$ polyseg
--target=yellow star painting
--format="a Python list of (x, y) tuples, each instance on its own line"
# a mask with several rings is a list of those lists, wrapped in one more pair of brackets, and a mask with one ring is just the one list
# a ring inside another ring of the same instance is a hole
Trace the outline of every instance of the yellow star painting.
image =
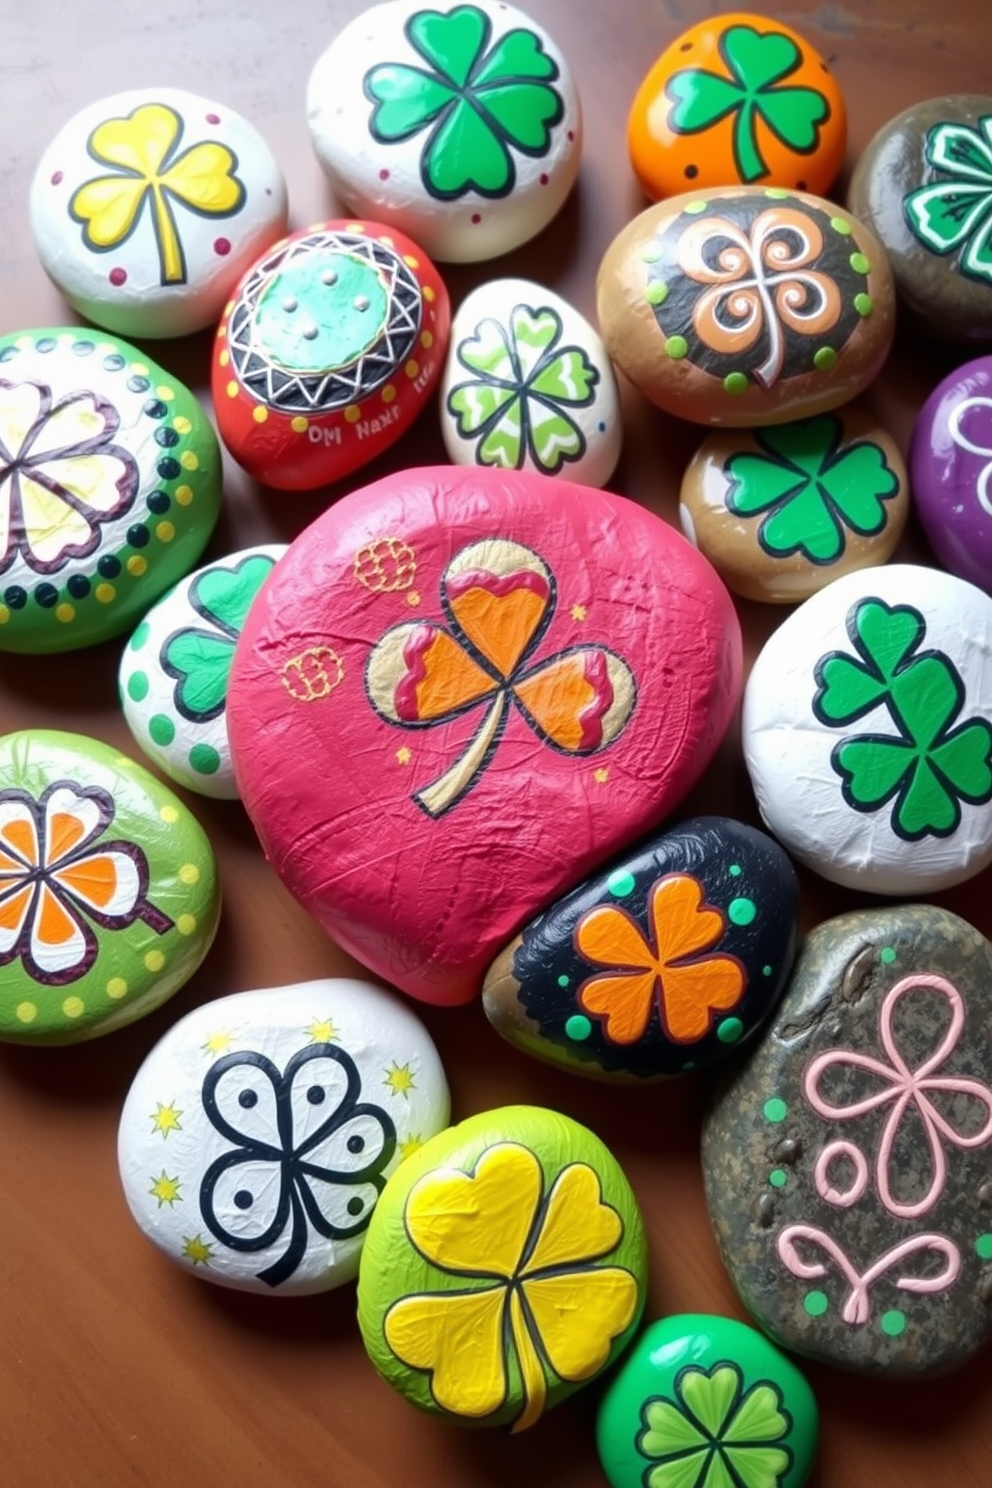
[(164, 1104), (158, 1101), (156, 1111), (148, 1116), (153, 1125), (153, 1131), (160, 1132), (165, 1140), (171, 1131), (182, 1131), (182, 1126), (180, 1120), (183, 1112), (175, 1107), (175, 1103)]
[(338, 1040), (338, 1033), (335, 1025), (330, 1018), (316, 1019), (304, 1031), (313, 1043), (328, 1043)]
[(195, 1267), (200, 1264), (209, 1265), (213, 1255), (213, 1243), (205, 1241), (199, 1233), (194, 1236), (183, 1236), (183, 1248), (182, 1253), (185, 1258), (190, 1259)]
[(178, 1177), (169, 1177), (163, 1168), (160, 1177), (152, 1179), (151, 1186), (149, 1190), (150, 1195), (156, 1198), (160, 1209), (166, 1203), (172, 1206), (178, 1201), (182, 1200), (180, 1181)]
[(385, 1070), (383, 1083), (390, 1088), (393, 1093), (408, 1099), (410, 1090), (415, 1088), (415, 1077), (409, 1063), (400, 1066), (394, 1059), (392, 1067)]

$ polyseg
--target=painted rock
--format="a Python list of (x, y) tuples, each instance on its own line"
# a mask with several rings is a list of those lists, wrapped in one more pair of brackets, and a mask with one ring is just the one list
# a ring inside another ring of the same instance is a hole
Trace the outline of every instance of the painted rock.
[(937, 570), (909, 565), (894, 565), (845, 576), (805, 602), (770, 638), (756, 660), (745, 694), (742, 729), (745, 758), (763, 819), (791, 853), (826, 878), (847, 886), (885, 894), (930, 893), (963, 881), (992, 862), (992, 664), (985, 638), (992, 630), (992, 600), (973, 586)]
[(744, 1302), (764, 1330), (792, 1350), (863, 1372), (895, 1376), (947, 1370), (965, 1360), (992, 1332), (992, 1249), (988, 1173), (992, 1126), (990, 986), (992, 982), (992, 946), (964, 920), (931, 905), (861, 911), (825, 922), (810, 934), (773, 1026), (718, 1100), (704, 1128), (702, 1150), (708, 1204), (723, 1259)]
[(593, 1077), (627, 1082), (673, 1075), (715, 1064), (753, 1034), (774, 1007), (785, 986), (796, 949), (800, 886), (786, 854), (765, 834), (726, 818), (695, 818), (661, 835), (569, 894), (526, 927), (495, 961), (483, 986), (483, 1003), (490, 1022), (509, 1042), (535, 1056)]
[(565, 58), (547, 33), (519, 9), (490, 0), (473, 5), (440, 0), (428, 7), (411, 0), (394, 0), (368, 9), (343, 29), (316, 63), (308, 85), (307, 108), (313, 146), (339, 200), (357, 215), (371, 217), (409, 233), (438, 261), (467, 262), (491, 258), (517, 247), (543, 229), (561, 208), (578, 174), (582, 134), (580, 101)]
[(601, 340), (584, 317), (549, 289), (521, 279), (504, 279), (484, 284), (468, 296), (455, 316), (441, 393), (441, 426), (447, 453), (453, 463), (529, 470), (548, 475), (566, 474), (587, 485), (602, 486), (610, 478), (619, 456), (622, 433), (615, 377)]
[(264, 140), (244, 118), (225, 106), (184, 91), (168, 88), (125, 91), (88, 106), (65, 124), (41, 158), (29, 193), (32, 236), (44, 269), (71, 305), (90, 321), (122, 334), (143, 338), (183, 336), (215, 324), (234, 284), (259, 253), (285, 231), (287, 198), (282, 172)]
[(683, 532), (709, 559), (732, 591), (754, 601), (795, 604), (847, 572), (884, 563), (896, 549), (909, 513), (909, 488), (905, 467), (895, 442), (864, 411), (850, 406), (834, 413), (753, 431), (718, 432), (708, 436), (687, 469), (681, 487), (680, 515)]
[(207, 953), (216, 929), (220, 906), (214, 859), (207, 838), (182, 802), (148, 772), (104, 743), (68, 733), (34, 730), (6, 735), (0, 744), (0, 1040), (52, 1044), (76, 1042), (109, 1033), (161, 1005), (191, 977)]
[(945, 378), (926, 401), (914, 425), (910, 448), (910, 464), (916, 509), (932, 550), (943, 566), (986, 591), (992, 590), (992, 356), (971, 361)]
[(888, 256), (900, 298), (934, 336), (953, 341), (992, 341), (992, 254), (986, 220), (992, 204), (992, 97), (959, 95), (918, 103), (894, 118), (879, 131), (858, 161), (849, 189), (849, 207), (878, 237)]
[(682, 192), (736, 184), (776, 186), (827, 195), (843, 164), (847, 132), (846, 107), (839, 87), (824, 59), (801, 36), (780, 22), (747, 13), (712, 16), (679, 35), (656, 61), (637, 91), (628, 121), (628, 145), (632, 166), (646, 194), (655, 200)]
[(619, 1165), (595, 1135), (571, 1119), (540, 1107), (512, 1106), (474, 1116), (430, 1141), (390, 1180), (372, 1216), (359, 1275), (358, 1318), (365, 1346), (377, 1371), (414, 1405), (448, 1420), (520, 1431), (607, 1367), (621, 1353), (635, 1330), (644, 1302), (647, 1278), (646, 1238), (634, 1195)]
[(219, 798), (237, 798), (237, 789), (227, 736), (226, 707), (228, 679), (236, 645), (252, 602), (286, 548), (283, 544), (245, 550), (208, 565), (181, 582), (151, 610), (137, 628), (123, 654), (119, 671), (120, 699), (128, 725), (141, 749), (171, 778), (188, 789)]
[(128, 1092), (119, 1127), (118, 1157), (126, 1200), (139, 1227), (173, 1260), (208, 1281), (243, 1290), (302, 1294), (328, 1290), (355, 1277), (371, 1214), (391, 1172), (448, 1122), (448, 1089), (438, 1054), (424, 1027), (404, 1004), (372, 984), (348, 979), (325, 979), (279, 988), (241, 993), (205, 1004), (175, 1024), (147, 1057)]
[(601, 264), (597, 281), (598, 319), (608, 354), (646, 397), (669, 413), (694, 422), (741, 427), (778, 423), (827, 411), (852, 399), (873, 381), (888, 354), (895, 326), (893, 281), (882, 247), (866, 229), (835, 205), (810, 195), (776, 188), (736, 187), (674, 197), (641, 213), (614, 239)]
[(348, 951), (398, 987), (430, 1002), (453, 1003), (473, 998), (494, 955), (538, 909), (669, 813), (707, 764), (734, 711), (740, 683), (740, 632), (730, 599), (708, 564), (670, 526), (624, 498), (527, 473), (436, 467), (395, 474), (341, 500), (295, 541), (250, 612), (231, 672), (228, 725), (240, 793), (271, 863), (295, 896)]
[(803, 1374), (759, 1332), (735, 1320), (706, 1315), (675, 1315), (651, 1324), (641, 1335), (605, 1394), (597, 1419), (597, 1443), (602, 1467), (614, 1488), (716, 1488), (722, 1484), (756, 1488), (803, 1488), (817, 1451), (818, 1413), (813, 1393)]
[(212, 366), (212, 388), (219, 431), (234, 458), (257, 480), (279, 489), (308, 490), (336, 481), (379, 455), (406, 432), (430, 398), (443, 367), (450, 322), (448, 292), (424, 252), (396, 230), (341, 219), (306, 229), (276, 244), (246, 274), (225, 310), (217, 333)]
[(0, 338), (0, 585), (0, 650), (23, 652), (65, 651), (101, 642), (133, 626), (150, 604), (192, 567), (206, 545), (218, 515), (221, 486), (220, 451), (207, 416), (187, 388), (133, 347), (83, 328), (30, 330)]

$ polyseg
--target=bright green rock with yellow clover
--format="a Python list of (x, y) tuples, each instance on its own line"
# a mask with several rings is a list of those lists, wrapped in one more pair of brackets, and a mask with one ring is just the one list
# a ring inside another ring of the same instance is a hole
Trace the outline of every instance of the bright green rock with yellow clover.
[(612, 1363), (629, 1342), (643, 1308), (647, 1278), (646, 1237), (636, 1201), (622, 1170), (600, 1141), (580, 1124), (542, 1107), (513, 1106), (477, 1115), (433, 1138), (398, 1169), (381, 1194), (368, 1231), (359, 1275), (359, 1323), (368, 1354), (379, 1373), (414, 1405), (451, 1421), (521, 1430)]
[(182, 802), (149, 773), (105, 743), (58, 731), (29, 730), (0, 737), (0, 1041), (56, 1044), (98, 1037), (137, 1019), (160, 1005), (191, 977), (207, 953), (217, 926), (220, 902), (214, 857), (206, 836)]
[(708, 1315), (679, 1315), (656, 1322), (645, 1330), (603, 1399), (597, 1422), (597, 1441), (602, 1467), (614, 1488), (802, 1488), (811, 1470), (817, 1447), (818, 1413), (812, 1390), (799, 1370), (759, 1332), (737, 1321)]
[(93, 645), (131, 628), (158, 597), (191, 569), (205, 547), (219, 513), (222, 467), (217, 440), (207, 415), (192, 394), (174, 377), (129, 344), (86, 327), (25, 330), (0, 338), (0, 652), (57, 652)]

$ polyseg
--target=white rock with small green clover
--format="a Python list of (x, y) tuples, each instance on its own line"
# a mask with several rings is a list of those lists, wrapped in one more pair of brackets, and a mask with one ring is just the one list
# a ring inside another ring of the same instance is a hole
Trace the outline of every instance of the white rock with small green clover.
[(600, 487), (610, 478), (619, 456), (622, 434), (616, 384), (610, 360), (597, 333), (579, 312), (549, 289), (525, 280), (508, 278), (485, 283), (468, 296), (454, 318), (441, 396), (442, 435), (452, 463), (532, 471)]
[(128, 726), (142, 751), (173, 780), (196, 792), (216, 798), (235, 799), (238, 795), (227, 736), (226, 707), (228, 680), (235, 647), (253, 601), (287, 546), (279, 544), (250, 548), (211, 563), (183, 580), (149, 611), (126, 645), (119, 671), (120, 698)]

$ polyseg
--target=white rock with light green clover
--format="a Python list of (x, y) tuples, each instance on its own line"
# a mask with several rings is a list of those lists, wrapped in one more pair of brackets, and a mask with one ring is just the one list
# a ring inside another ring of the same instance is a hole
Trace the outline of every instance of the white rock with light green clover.
[(610, 478), (619, 456), (622, 434), (616, 384), (610, 360), (597, 333), (581, 314), (551, 290), (526, 280), (508, 278), (485, 283), (468, 296), (454, 318), (441, 396), (442, 435), (452, 463), (531, 471), (552, 476), (562, 474), (580, 483), (600, 487)]
[(237, 798), (238, 793), (227, 736), (226, 707), (228, 679), (236, 645), (253, 600), (286, 549), (285, 544), (246, 549), (207, 565), (182, 581), (148, 612), (123, 652), (119, 675), (119, 691), (125, 718), (138, 745), (173, 781), (202, 794), (219, 798)]
[(449, 1087), (436, 1049), (424, 1026), (406, 1004), (373, 984), (336, 977), (233, 995), (202, 1005), (173, 1026), (147, 1057), (129, 1091), (119, 1125), (118, 1158), (125, 1198), (139, 1227), (171, 1259), (208, 1282), (261, 1293), (302, 1294), (328, 1290), (354, 1277), (372, 1213), (389, 1176), (420, 1146), (448, 1125)]
[(563, 206), (578, 173), (582, 137), (581, 104), (565, 57), (548, 34), (519, 9), (489, 0), (468, 4), (455, 0), (393, 0), (366, 10), (340, 32), (315, 65), (308, 85), (307, 108), (313, 146), (338, 198), (353, 215), (392, 225), (411, 236), (435, 261), (472, 262), (504, 254), (539, 233)]

